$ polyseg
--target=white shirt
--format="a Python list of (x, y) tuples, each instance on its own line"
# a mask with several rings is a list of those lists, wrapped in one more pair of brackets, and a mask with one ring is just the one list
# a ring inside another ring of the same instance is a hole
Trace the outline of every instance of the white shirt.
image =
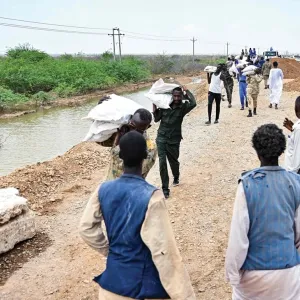
[(283, 74), (282, 70), (278, 68), (273, 68), (275, 69), (271, 69), (269, 77), (269, 83), (270, 89), (279, 88), (281, 87), (282, 89), (283, 81)]
[(285, 168), (290, 171), (297, 172), (299, 171), (300, 167), (300, 120), (298, 120), (293, 126), (293, 131), (291, 135), (288, 139), (287, 148), (285, 155)]
[(211, 81), (209, 88), (209, 91), (213, 93), (220, 94), (222, 93), (222, 89), (221, 84), (222, 82), (220, 78), (221, 74), (221, 73), (217, 76), (214, 74), (212, 74)]
[[(254, 271), (240, 271), (243, 265), (247, 256), (249, 245), (248, 234), (250, 223), (246, 199), (242, 182), (238, 186), (234, 207), (229, 240), (225, 263), (226, 280), (233, 286), (233, 295), (232, 299), (237, 300), (300, 300), (300, 265), (287, 269), (282, 270)], [(298, 208), (295, 214), (295, 244), (298, 250), (300, 245), (300, 208)]]

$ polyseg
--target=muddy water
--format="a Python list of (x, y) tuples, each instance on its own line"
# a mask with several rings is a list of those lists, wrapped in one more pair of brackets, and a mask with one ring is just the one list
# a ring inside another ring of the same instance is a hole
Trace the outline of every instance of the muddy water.
[[(98, 99), (93, 99), (83, 106), (68, 108), (61, 108), (46, 110), (33, 114), (25, 115), (18, 118), (7, 120), (0, 120), (0, 139), (7, 138), (0, 150), (0, 175), (5, 175), (13, 171), (18, 168), (31, 164), (51, 159), (64, 153), (73, 146), (81, 142), (87, 132), (91, 122), (87, 120), (81, 120), (82, 117), (86, 116), (90, 109), (96, 105)], [(151, 110), (151, 103), (144, 95), (145, 91), (140, 91), (133, 94), (126, 94), (125, 96), (137, 102), (146, 108)]]

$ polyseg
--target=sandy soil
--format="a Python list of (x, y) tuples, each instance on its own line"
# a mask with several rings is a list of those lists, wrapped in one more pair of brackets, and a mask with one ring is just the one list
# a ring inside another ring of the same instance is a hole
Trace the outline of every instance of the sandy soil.
[[(247, 118), (247, 111), (240, 111), (237, 87), (236, 82), (233, 100), (233, 108), (229, 109), (226, 102), (222, 103), (220, 124), (208, 126), (203, 125), (207, 118), (207, 101), (200, 101), (196, 109), (185, 119), (181, 152), (181, 185), (171, 190), (171, 197), (167, 203), (173, 227), (179, 247), (190, 274), (198, 299), (231, 299), (231, 289), (224, 279), (224, 257), (226, 249), (233, 204), (239, 176), (242, 172), (258, 166), (258, 161), (251, 145), (251, 135), (259, 125), (272, 122), (281, 126), (285, 116), (295, 120), (293, 109), (295, 94), (284, 92), (279, 111), (268, 108), (268, 91), (262, 89), (259, 98), (258, 116)], [(0, 256), (1, 279), (0, 298), (12, 300), (59, 299), (97, 299), (98, 287), (92, 281), (93, 276), (99, 274), (105, 266), (105, 260), (82, 242), (77, 232), (77, 226), (89, 196), (94, 189), (104, 178), (108, 161), (107, 150), (93, 144), (84, 144), (76, 147), (63, 156), (49, 162), (23, 169), (0, 179), (0, 186), (15, 185), (21, 189), (22, 194), (28, 197), (31, 206), (37, 213), (37, 227), (40, 234), (31, 241), (20, 244), (12, 251), (5, 255)], [(157, 163), (148, 176), (148, 181), (156, 185), (160, 185)], [(199, 99), (206, 98), (207, 88), (206, 84), (199, 94)], [(39, 177), (41, 182), (36, 182)]]

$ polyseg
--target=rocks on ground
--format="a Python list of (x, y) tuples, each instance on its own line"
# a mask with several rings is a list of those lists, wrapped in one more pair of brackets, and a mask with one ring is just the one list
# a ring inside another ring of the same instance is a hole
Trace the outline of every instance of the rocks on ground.
[(27, 200), (24, 198), (19, 196), (19, 192), (14, 188), (8, 188), (4, 189), (0, 189), (0, 254), (8, 251), (14, 248), (15, 245), (20, 242), (31, 238), (35, 236), (36, 232), (35, 227), (34, 215), (27, 205)]

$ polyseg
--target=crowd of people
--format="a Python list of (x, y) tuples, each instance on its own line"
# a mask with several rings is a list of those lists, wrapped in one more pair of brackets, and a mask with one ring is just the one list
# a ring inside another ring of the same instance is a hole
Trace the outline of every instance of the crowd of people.
[[(196, 300), (190, 279), (177, 247), (165, 202), (170, 196), (170, 187), (167, 161), (169, 161), (173, 178), (173, 187), (178, 186), (180, 182), (180, 170), (179, 157), (182, 138), (182, 123), (185, 116), (196, 107), (196, 100), (193, 94), (184, 87), (174, 88), (172, 95), (172, 102), (169, 109), (159, 109), (154, 104), (152, 114), (147, 109), (139, 109), (123, 127), (109, 140), (100, 144), (111, 147), (111, 160), (106, 182), (98, 186), (89, 200), (80, 223), (80, 234), (85, 242), (107, 258), (106, 270), (94, 279), (100, 286), (99, 300), (153, 299)], [(252, 143), (260, 162), (260, 167), (241, 175), (237, 190), (225, 264), (226, 277), (233, 287), (233, 300), (252, 299), (272, 300), (277, 299), (295, 300), (300, 299), (300, 223), (300, 161), (300, 96), (295, 100), (295, 113), (298, 120), (294, 123), (286, 118), (283, 124), (291, 133), (286, 147), (286, 139), (281, 129), (273, 124), (267, 124), (258, 128), (252, 137)], [(274, 104), (277, 109), (279, 102), (278, 82), (283, 80), (282, 72), (274, 61), (272, 70), (269, 61), (264, 62), (259, 58), (260, 67), (253, 74), (247, 75), (243, 74), (244, 64), (240, 67), (235, 77), (239, 82), (241, 109), (248, 107), (248, 117), (257, 114), (257, 99), (259, 92), (259, 83), (264, 79), (266, 88), (270, 88), (270, 108)], [(219, 122), (222, 93), (222, 81), (227, 94), (228, 108), (232, 108), (232, 97), (234, 77), (229, 70), (233, 64), (241, 65), (242, 57), (237, 62), (230, 59), (227, 64), (219, 65), (215, 73), (209, 74), (208, 117), (207, 125), (211, 125), (212, 105), (216, 101), (216, 115), (214, 123)], [(159, 159), (159, 167), (162, 184), (162, 190), (148, 183), (145, 178), (155, 162), (157, 152)], [(152, 115), (155, 122), (160, 122), (155, 144), (148, 136), (146, 131), (151, 125)], [(249, 55), (253, 64), (258, 63), (255, 49), (249, 49)], [(285, 150), (285, 168), (279, 167), (279, 158)], [(103, 221), (106, 228), (106, 235), (102, 227)]]
[[(218, 65), (216, 72), (207, 74), (209, 86), (208, 109), (208, 121), (205, 123), (210, 126), (211, 122), (212, 107), (214, 100), (216, 104), (216, 119), (215, 123), (219, 123), (220, 109), (220, 103), (219, 99), (224, 99), (224, 95), (222, 95), (223, 86), (226, 92), (228, 103), (228, 107), (232, 108), (232, 97), (234, 82), (234, 78), (238, 80), (241, 110), (248, 108), (248, 113), (247, 117), (253, 117), (253, 115), (257, 115), (258, 99), (260, 91), (260, 82), (264, 79), (265, 89), (270, 89), (270, 96), (269, 94), (270, 103), (269, 107), (277, 109), (279, 105), (283, 87), (283, 73), (276, 61), (271, 64), (270, 59), (258, 56), (255, 49), (249, 49), (249, 55), (247, 49), (243, 49), (240, 56), (236, 57), (232, 56), (228, 57), (228, 61), (224, 64)], [(252, 74), (245, 74), (244, 71), (248, 66), (254, 66)]]

